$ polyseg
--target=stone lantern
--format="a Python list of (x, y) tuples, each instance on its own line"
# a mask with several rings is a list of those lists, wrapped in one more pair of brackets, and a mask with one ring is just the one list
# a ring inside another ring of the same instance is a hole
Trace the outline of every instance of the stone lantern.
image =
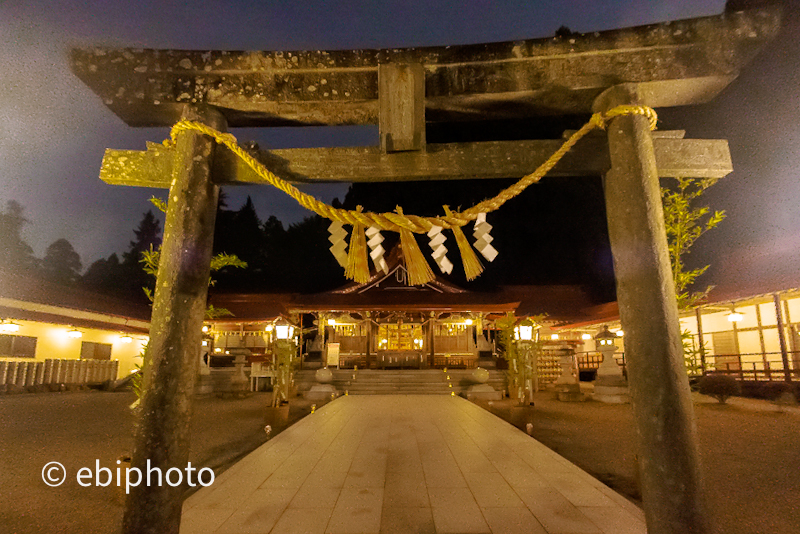
[(601, 402), (618, 404), (630, 402), (627, 382), (623, 376), (622, 371), (614, 358), (614, 354), (617, 348), (615, 342), (617, 334), (610, 332), (606, 325), (595, 337), (597, 351), (601, 353), (603, 359), (597, 371), (597, 378), (594, 384), (594, 393), (593, 398)]
[(274, 342), (274, 356), (275, 378), (273, 386), (273, 406), (279, 406), (283, 401), (288, 403), (293, 382), (293, 370), (296, 347), (294, 336), (295, 336), (295, 326), (281, 316), (274, 324), (275, 341)]
[(205, 395), (213, 393), (214, 387), (210, 367), (210, 352), (214, 337), (208, 334), (209, 330), (209, 326), (203, 326), (203, 337), (201, 347), (199, 354), (198, 371), (198, 376), (195, 388), (195, 395)]

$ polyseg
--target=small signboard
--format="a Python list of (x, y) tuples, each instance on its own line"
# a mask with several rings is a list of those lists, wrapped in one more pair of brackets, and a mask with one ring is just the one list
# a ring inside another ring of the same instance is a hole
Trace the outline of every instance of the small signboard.
[(339, 353), (340, 343), (327, 343), (327, 367), (339, 367)]

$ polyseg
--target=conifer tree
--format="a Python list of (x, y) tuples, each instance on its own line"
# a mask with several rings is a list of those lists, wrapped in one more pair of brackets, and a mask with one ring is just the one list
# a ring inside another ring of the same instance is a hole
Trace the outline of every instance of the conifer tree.
[(11, 270), (28, 271), (35, 270), (38, 264), (37, 260), (34, 256), (32, 248), (22, 239), (22, 231), (25, 224), (29, 222), (23, 215), (23, 208), (17, 201), (9, 200), (6, 204), (6, 208), (0, 212), (0, 267)]
[(48, 279), (54, 282), (64, 285), (74, 285), (80, 277), (80, 271), (82, 266), (79, 254), (76, 252), (68, 240), (62, 238), (55, 241), (47, 248), (45, 256), (42, 261), (42, 274)]
[(143, 216), (142, 220), (134, 231), (135, 239), (129, 243), (129, 250), (123, 254), (123, 264), (133, 266), (140, 270), (140, 262), (142, 253), (151, 249), (158, 249), (162, 240), (162, 231), (160, 223), (151, 210), (148, 210)]

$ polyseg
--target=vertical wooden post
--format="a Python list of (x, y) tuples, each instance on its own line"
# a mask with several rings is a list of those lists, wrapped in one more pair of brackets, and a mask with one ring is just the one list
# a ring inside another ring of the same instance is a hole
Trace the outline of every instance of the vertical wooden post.
[(372, 342), (372, 327), (371, 312), (365, 312), (364, 318), (364, 323), (366, 331), (365, 342), (365, 369), (370, 369), (370, 358)]
[(425, 130), (424, 99), (425, 95), (424, 76), (424, 67), (419, 63), (411, 64), (380, 64), (378, 72), (379, 96), (379, 129), (381, 148), (384, 153), (403, 151), (423, 150), (425, 146)]
[(429, 365), (431, 368), (435, 368), (435, 352), (436, 348), (435, 345), (436, 325), (437, 317), (435, 313), (431, 311), (431, 318), (429, 324), (430, 347), (429, 360)]
[(785, 317), (785, 322), (788, 327), (789, 337), (789, 342), (787, 346), (789, 353), (791, 353), (791, 360), (793, 365), (793, 369), (797, 370), (800, 369), (800, 353), (797, 352), (798, 348), (798, 339), (797, 328), (792, 323), (792, 322), (788, 300), (783, 300), (783, 306)]
[(304, 316), (303, 312), (298, 312), (299, 321), (298, 325), (299, 331), (299, 348), (300, 358), (299, 367), (302, 371), (304, 364), (304, 344), (303, 321)]
[(706, 357), (705, 348), (702, 325), (702, 307), (698, 306), (695, 310), (696, 322), (697, 323), (698, 339), (700, 353), (701, 363), (702, 375), (705, 375), (707, 371), (706, 362)]
[[(769, 375), (768, 374), (768, 369), (769, 365), (763, 331), (763, 325), (760, 310), (760, 305), (757, 301), (754, 305), (756, 316), (759, 339), (760, 346), (762, 359), (762, 363), (764, 368), (765, 374)], [(753, 378), (758, 381), (757, 375)]]
[[(132, 466), (143, 473), (143, 482), (132, 489), (127, 501), (123, 522), (123, 533), (128, 534), (177, 534), (179, 530), (184, 485), (170, 486), (165, 478), (157, 484), (158, 474), (153, 470), (149, 487), (146, 483), (148, 464), (151, 470), (159, 468), (164, 478), (168, 469), (173, 468), (186, 472), (189, 452), (190, 421), (194, 387), (202, 338), (202, 323), (206, 306), (215, 218), (219, 188), (212, 182), (211, 169), (214, 142), (199, 133), (190, 131), (178, 135), (152, 314), (149, 347), (145, 364), (144, 389), (136, 433)], [(202, 110), (187, 106), (181, 118), (199, 121), (220, 130), (225, 130), (226, 121), (220, 113), (210, 109)]]
[[(684, 362), (677, 305), (668, 253), (664, 219), (652, 141), (647, 119), (639, 114), (613, 118), (607, 129), (611, 167), (604, 180), (604, 186), (610, 241), (612, 250), (621, 322), (624, 329), (627, 367), (630, 391), (640, 447), (639, 461), (644, 509), (649, 534), (697, 534), (710, 532), (709, 520), (704, 499), (693, 407)], [(637, 105), (641, 101), (635, 84), (623, 84), (607, 89), (595, 102), (595, 111), (606, 111), (619, 105)]]
[(792, 381), (792, 376), (790, 368), (786, 341), (785, 338), (785, 329), (782, 314), (780, 294), (776, 292), (773, 296), (773, 300), (775, 305), (776, 315), (778, 334), (784, 370), (785, 381), (790, 382)]

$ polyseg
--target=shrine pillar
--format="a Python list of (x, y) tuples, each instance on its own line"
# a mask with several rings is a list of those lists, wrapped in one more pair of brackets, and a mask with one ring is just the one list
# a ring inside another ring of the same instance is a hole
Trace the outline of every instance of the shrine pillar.
[[(704, 497), (694, 414), (687, 374), (684, 365), (677, 305), (670, 264), (658, 176), (648, 119), (641, 115), (625, 115), (610, 120), (607, 131), (611, 167), (604, 179), (604, 190), (621, 323), (625, 333), (625, 344), (630, 393), (639, 442), (639, 463), (643, 504), (649, 534), (699, 534), (711, 531)], [(595, 101), (595, 111), (604, 112), (620, 105), (638, 105), (642, 103), (636, 84), (623, 84), (606, 89)]]
[[(219, 189), (212, 181), (211, 171), (215, 142), (196, 131), (183, 131), (177, 136), (164, 233), (152, 312), (149, 346), (144, 368), (143, 392), (131, 466), (146, 474), (147, 467), (160, 469), (164, 475), (170, 467), (185, 471), (189, 458), (190, 421), (194, 388), (202, 339), (202, 323), (206, 306), (215, 219)], [(166, 483), (149, 485), (143, 483), (130, 489), (123, 520), (123, 533), (128, 534), (179, 534), (184, 484), (173, 487)], [(214, 109), (202, 109), (186, 106), (181, 118), (202, 122), (218, 130), (225, 131), (226, 119)]]

